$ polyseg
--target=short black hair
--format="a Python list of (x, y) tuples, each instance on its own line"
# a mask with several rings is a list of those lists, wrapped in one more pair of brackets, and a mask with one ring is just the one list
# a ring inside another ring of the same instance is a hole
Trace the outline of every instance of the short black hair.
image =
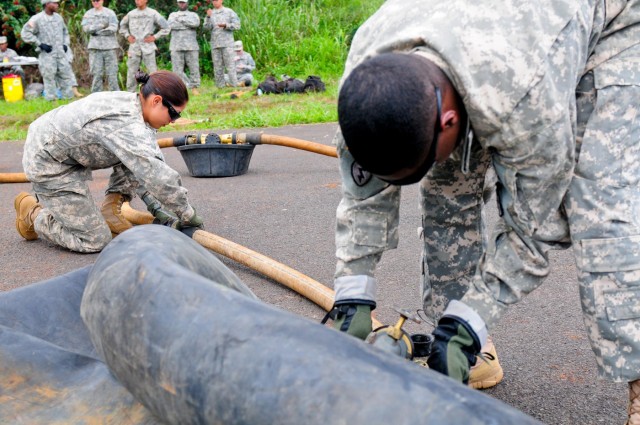
[(365, 170), (378, 175), (390, 175), (400, 170), (418, 165), (419, 160), (430, 150), (434, 134), (436, 115), (436, 107), (434, 85), (426, 60), (414, 54), (396, 53), (385, 53), (366, 60), (357, 66), (343, 82), (338, 99), (338, 121), (346, 144), (353, 157)]

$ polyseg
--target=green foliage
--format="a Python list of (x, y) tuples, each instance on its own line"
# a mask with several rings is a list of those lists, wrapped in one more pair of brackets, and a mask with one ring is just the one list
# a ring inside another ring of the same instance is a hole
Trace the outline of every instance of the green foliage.
[[(231, 99), (229, 95), (234, 90), (217, 90), (211, 80), (213, 73), (209, 43), (210, 34), (201, 28), (199, 32), (201, 74), (203, 78), (200, 96), (193, 96), (183, 116), (195, 121), (184, 127), (168, 126), (162, 131), (241, 128), (327, 122), (337, 120), (335, 104), (338, 82), (352, 37), (359, 25), (385, 1), (382, 0), (225, 0), (225, 5), (238, 13), (242, 27), (234, 36), (242, 41), (257, 63), (256, 78), (261, 80), (267, 75), (287, 74), (304, 80), (307, 75), (320, 75), (327, 86), (326, 93), (288, 95), (252, 96), (250, 92), (244, 92), (238, 99)], [(0, 102), (0, 140), (19, 140), (25, 138), (28, 125), (40, 115), (69, 101), (48, 102), (38, 99), (13, 103)], [(91, 7), (90, 0), (61, 0), (59, 10), (70, 31), (75, 59), (73, 66), (82, 91), (86, 93), (90, 80), (88, 69), (87, 37), (82, 31), (80, 22), (85, 12)], [(41, 10), (40, 0), (0, 0), (0, 20), (11, 23), (1, 29), (20, 55), (36, 55), (30, 45), (18, 45), (20, 30), (29, 17)], [(121, 1), (105, 0), (105, 6), (113, 9), (120, 20), (135, 7), (134, 0)], [(160, 69), (171, 69), (168, 38), (158, 40), (158, 65)], [(157, 10), (165, 17), (177, 9), (175, 0), (150, 0), (148, 6)], [(119, 80), (122, 88), (126, 79), (126, 41), (119, 36), (120, 46)], [(199, 14), (203, 21), (207, 8), (211, 8), (211, 0), (189, 1), (189, 8)]]
[(19, 0), (5, 0), (0, 3), (0, 19), (2, 22), (0, 34), (7, 36), (10, 47), (14, 45), (16, 50), (20, 51), (24, 49), (25, 45), (21, 38), (20, 33), (22, 26), (26, 23), (30, 16), (41, 11), (40, 1), (36, 0), (21, 1)]
[[(360, 24), (382, 4), (384, 0), (249, 0), (226, 0), (224, 5), (233, 9), (241, 19), (241, 29), (235, 33), (235, 38), (243, 41), (245, 48), (254, 58), (257, 64), (258, 79), (270, 74), (278, 76), (285, 74), (303, 78), (311, 74), (320, 75), (325, 78), (340, 75), (351, 38)], [(58, 12), (64, 17), (70, 32), (75, 59), (74, 68), (81, 86), (88, 86), (88, 54), (85, 47), (88, 40), (80, 25), (82, 17), (91, 6), (90, 0), (61, 0)], [(34, 47), (24, 44), (20, 39), (20, 30), (30, 16), (42, 10), (39, 0), (0, 0), (0, 19), (2, 23), (2, 34), (8, 36), (10, 46), (14, 46), (20, 55), (35, 55)], [(201, 74), (212, 75), (212, 66), (209, 43), (210, 33), (200, 27), (199, 32)], [(171, 69), (170, 53), (168, 48), (169, 38), (165, 37), (157, 41), (158, 49), (158, 64), (160, 68)], [(120, 21), (135, 5), (133, 1), (105, 0), (104, 6), (113, 9)], [(147, 6), (155, 9), (166, 17), (177, 8), (175, 0), (150, 0)], [(199, 14), (203, 21), (207, 10), (212, 7), (212, 0), (193, 1), (189, 1), (189, 9)], [(124, 57), (127, 47), (126, 41), (118, 35), (121, 47), (120, 58)], [(121, 71), (120, 79), (126, 78), (125, 73)]]
[[(164, 127), (159, 131), (173, 131), (220, 130), (238, 128), (276, 127), (286, 125), (334, 122), (338, 119), (335, 104), (338, 80), (326, 80), (326, 91), (321, 93), (254, 96), (255, 90), (248, 88), (235, 90), (231, 88), (217, 89), (212, 80), (207, 78), (203, 82), (198, 96), (191, 96), (187, 107), (181, 115), (188, 121), (184, 124), (177, 123)], [(49, 102), (41, 98), (33, 100), (8, 103), (0, 100), (0, 140), (25, 140), (29, 123), (53, 108), (70, 103), (74, 100), (61, 100)], [(231, 98), (233, 93), (238, 98)]]

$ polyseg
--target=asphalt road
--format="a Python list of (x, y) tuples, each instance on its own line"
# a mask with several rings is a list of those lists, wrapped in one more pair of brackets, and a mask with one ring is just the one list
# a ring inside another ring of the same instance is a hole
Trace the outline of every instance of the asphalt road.
[[(335, 210), (340, 199), (340, 180), (336, 159), (290, 148), (263, 145), (255, 148), (247, 174), (226, 178), (191, 178), (179, 152), (174, 148), (164, 150), (167, 162), (181, 174), (191, 200), (205, 220), (206, 230), (262, 253), (331, 287), (334, 268), (334, 234)], [(543, 286), (510, 310), (492, 333), (505, 374), (504, 381), (495, 388), (484, 392), (548, 424), (622, 424), (626, 418), (627, 384), (614, 384), (597, 379), (595, 361), (587, 339), (581, 316), (574, 263), (570, 252), (552, 252), (553, 271)], [(0, 276), (0, 290), (5, 291), (62, 274), (93, 262), (97, 254), (77, 254), (49, 245), (42, 241), (26, 242), (15, 232), (13, 198), (21, 191), (30, 191), (30, 184), (0, 184)], [(419, 270), (420, 244), (416, 229), (420, 225), (417, 185), (403, 189), (399, 248), (384, 255), (376, 275), (379, 282), (377, 318), (388, 325), (397, 321), (394, 305), (414, 310), (419, 308)], [(222, 259), (263, 301), (318, 321), (324, 316), (321, 309), (297, 294), (245, 267)], [(329, 124), (265, 129), (264, 133), (281, 135), (330, 144), (337, 125)], [(2, 142), (0, 146), (0, 173), (21, 171), (22, 142)], [(108, 180), (109, 170), (95, 171), (91, 185), (96, 202), (100, 203)], [(429, 330), (415, 323), (408, 328), (412, 332)], [(142, 209), (141, 201), (135, 200), (132, 206)], [(215, 132), (229, 132), (214, 128)]]

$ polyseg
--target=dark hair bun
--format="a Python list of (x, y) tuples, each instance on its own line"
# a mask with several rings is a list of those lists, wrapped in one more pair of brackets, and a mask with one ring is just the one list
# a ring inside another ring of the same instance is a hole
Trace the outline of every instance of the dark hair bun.
[(150, 75), (140, 70), (138, 70), (135, 74), (135, 78), (138, 83), (145, 84), (147, 83), (150, 77)]

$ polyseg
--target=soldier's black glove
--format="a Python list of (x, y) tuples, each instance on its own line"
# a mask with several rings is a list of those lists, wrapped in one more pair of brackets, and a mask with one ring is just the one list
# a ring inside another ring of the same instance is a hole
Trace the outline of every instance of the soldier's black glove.
[(49, 45), (44, 43), (41, 43), (39, 46), (39, 48), (47, 53), (51, 53), (53, 49), (52, 50), (52, 46)]
[(324, 324), (330, 316), (334, 321), (334, 328), (363, 340), (372, 332), (372, 324), (371, 311), (375, 309), (376, 303), (372, 301), (351, 299), (345, 300), (337, 301), (332, 309), (327, 315), (323, 321)]
[(68, 48), (66, 45), (63, 45), (63, 49), (65, 53), (67, 52)]
[(452, 316), (443, 316), (438, 323), (436, 328), (433, 333), (434, 339), (431, 348), (431, 353), (427, 361), (429, 368), (444, 374), (465, 384), (468, 383), (470, 367), (476, 364), (476, 356), (480, 353), (481, 345), (479, 338), (470, 326), (462, 320)]

